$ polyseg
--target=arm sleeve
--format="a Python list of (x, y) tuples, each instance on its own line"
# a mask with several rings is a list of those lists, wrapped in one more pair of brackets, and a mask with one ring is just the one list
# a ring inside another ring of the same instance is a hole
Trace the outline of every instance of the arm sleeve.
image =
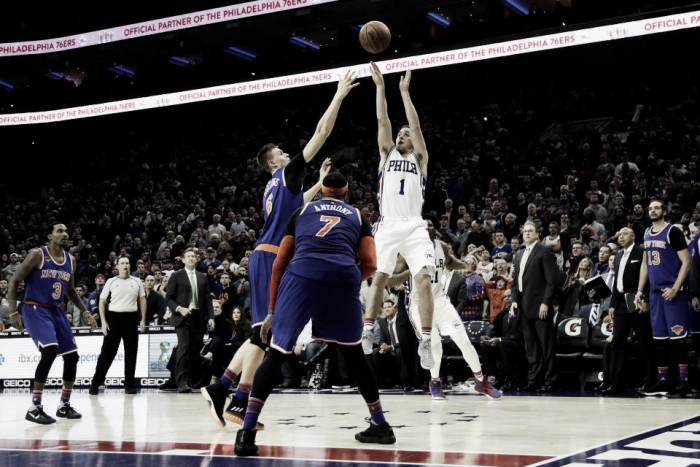
[(688, 248), (687, 242), (685, 241), (685, 237), (683, 233), (679, 228), (672, 226), (669, 231), (669, 240), (675, 251), (679, 251)]
[(362, 217), (362, 221), (361, 236), (357, 254), (359, 258), (359, 265), (362, 281), (366, 280), (374, 274), (377, 268), (377, 262), (375, 242), (371, 232), (371, 227), (368, 220), (364, 217)]
[(274, 310), (280, 282), (283, 274), (294, 253), (294, 246), (295, 244), (294, 237), (287, 235), (282, 240), (279, 251), (273, 265), (270, 286), (270, 297), (269, 310)]
[(306, 162), (302, 153), (299, 153), (293, 157), (288, 165), (284, 169), (284, 177), (287, 189), (293, 194), (297, 194), (302, 190), (306, 166)]

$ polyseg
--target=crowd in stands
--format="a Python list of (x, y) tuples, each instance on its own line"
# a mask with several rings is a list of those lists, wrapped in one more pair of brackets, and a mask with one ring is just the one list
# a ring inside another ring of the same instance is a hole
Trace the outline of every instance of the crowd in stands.
[[(592, 72), (557, 86), (557, 80), (531, 82), (513, 91), (474, 97), (475, 88), (453, 95), (461, 86), (453, 82), (444, 92), (429, 85), (450, 75), (448, 69), (415, 73), (417, 105), (431, 158), (424, 210), (440, 218), (438, 234), (469, 267), (456, 273), (461, 280), (453, 301), (464, 320), (490, 320), (500, 328), (512, 274), (513, 255), (521, 245), (520, 232), (523, 222), (532, 221), (539, 230), (541, 242), (555, 252), (560, 270), (559, 314), (576, 317), (590, 300), (580, 287), (586, 278), (607, 272), (609, 257), (616, 252), (616, 235), (621, 227), (633, 228), (638, 244), (649, 224), (645, 209), (651, 198), (663, 201), (671, 221), (681, 227), (689, 240), (700, 228), (700, 120), (697, 88), (689, 85), (695, 76), (693, 69), (672, 90), (667, 80), (645, 78), (630, 82)], [(152, 290), (157, 293), (167, 287), (167, 274), (182, 267), (180, 253), (190, 246), (199, 249), (198, 269), (208, 274), (213, 292), (227, 314), (238, 308), (248, 314), (250, 305), (247, 260), (262, 226), (261, 197), (267, 180), (253, 158), (261, 144), (275, 140), (292, 155), (308, 137), (308, 121), (318, 116), (310, 109), (301, 108), (263, 123), (238, 120), (235, 128), (225, 118), (179, 125), (174, 133), (133, 129), (132, 137), (94, 147), (95, 159), (82, 161), (82, 175), (68, 182), (44, 183), (37, 191), (29, 184), (4, 196), (0, 213), (0, 293), (4, 302), (7, 282), (30, 249), (44, 243), (44, 226), (55, 219), (65, 222), (71, 233), (70, 252), (77, 258), (76, 285), (93, 311), (89, 298), (101, 281), (116, 274), (115, 259), (122, 254), (132, 257), (135, 277), (153, 280)], [(374, 223), (378, 220), (375, 122), (360, 111), (362, 101), (341, 111), (328, 154), (349, 179), (348, 200)], [(626, 78), (636, 77), (637, 68), (624, 73), (625, 60), (615, 72)], [(307, 185), (316, 181), (318, 161), (307, 172)], [(570, 121), (596, 121), (583, 132)], [(168, 311), (160, 311), (148, 321), (163, 323)], [(506, 64), (498, 64), (488, 69), (496, 75)], [(70, 307), (66, 310), (76, 326), (80, 324)], [(260, 97), (266, 105), (280, 96)], [(1, 305), (0, 319), (7, 320), (5, 304)], [(74, 170), (69, 160), (60, 169)], [(510, 81), (500, 77), (494, 87)], [(371, 108), (371, 97), (363, 103)]]

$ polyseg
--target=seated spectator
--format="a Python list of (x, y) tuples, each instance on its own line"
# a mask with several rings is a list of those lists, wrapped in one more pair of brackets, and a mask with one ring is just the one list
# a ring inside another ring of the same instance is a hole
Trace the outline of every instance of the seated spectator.
[[(87, 326), (87, 323), (83, 319), (81, 311), (70, 301), (69, 301), (66, 308), (66, 313), (71, 316), (72, 327), (78, 327)], [(86, 296), (87, 287), (82, 283), (75, 284), (75, 289), (80, 299), (84, 304), (86, 309), (88, 309), (88, 299)]]
[(493, 320), (494, 326), (494, 337), (483, 336), (481, 343), (482, 359), (485, 373), (495, 376), (497, 380), (496, 384), (503, 390), (515, 390), (525, 386), (527, 379), (527, 364), (523, 334), (520, 324), (520, 315), (519, 310), (515, 309), (513, 314), (510, 313), (511, 291), (507, 288), (504, 295), (503, 307)]
[(458, 294), (460, 298), (457, 309), (463, 321), (471, 321), (475, 320), (488, 319), (488, 311), (485, 307), (484, 303), (486, 285), (484, 279), (476, 272), (477, 262), (475, 256), (469, 255), (463, 260), (467, 267), (465, 274), (465, 279), (460, 287)]
[(512, 286), (512, 279), (508, 279), (502, 276), (494, 276), (490, 281), (486, 282), (486, 294), (489, 304), (489, 319), (493, 324), (496, 315), (502, 311), (505, 304), (506, 291), (510, 295), (508, 291)]
[(377, 381), (380, 388), (391, 388), (399, 384), (399, 370), (401, 367), (401, 350), (396, 327), (397, 305), (393, 300), (389, 299), (384, 302), (382, 306), (382, 312), (383, 316), (376, 320), (378, 330), (375, 334), (375, 347), (372, 354), (373, 365), (377, 377)]

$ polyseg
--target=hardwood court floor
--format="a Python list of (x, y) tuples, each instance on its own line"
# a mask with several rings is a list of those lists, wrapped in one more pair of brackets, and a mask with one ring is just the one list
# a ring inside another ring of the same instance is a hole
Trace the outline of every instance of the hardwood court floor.
[[(82, 420), (59, 420), (55, 425), (41, 426), (23, 420), (31, 399), (28, 390), (6, 390), (0, 396), (0, 466), (48, 465), (121, 466), (208, 466), (231, 465), (257, 466), (444, 465), (518, 466), (525, 465), (631, 465), (616, 458), (641, 450), (647, 455), (670, 455), (700, 459), (700, 406), (696, 398), (677, 399), (621, 397), (585, 397), (586, 393), (555, 393), (549, 396), (506, 394), (501, 401), (492, 401), (480, 395), (468, 393), (448, 393), (447, 401), (434, 401), (424, 393), (382, 392), (382, 404), (397, 436), (397, 444), (389, 446), (361, 444), (354, 440), (354, 433), (366, 428), (367, 409), (357, 391), (335, 392), (277, 391), (269, 398), (260, 419), (267, 427), (256, 436), (261, 450), (257, 458), (236, 458), (232, 451), (237, 426), (230, 423), (223, 429), (216, 426), (204, 400), (198, 392), (190, 394), (163, 393), (153, 389), (143, 389), (136, 395), (125, 395), (122, 389), (108, 389), (96, 396), (89, 396), (86, 389), (77, 389), (72, 398), (72, 405), (83, 414)], [(45, 411), (53, 416), (60, 395), (58, 390), (47, 390), (44, 396)], [(668, 438), (688, 438), (680, 443), (684, 448), (674, 449)], [(593, 462), (591, 456), (613, 456), (612, 460)]]

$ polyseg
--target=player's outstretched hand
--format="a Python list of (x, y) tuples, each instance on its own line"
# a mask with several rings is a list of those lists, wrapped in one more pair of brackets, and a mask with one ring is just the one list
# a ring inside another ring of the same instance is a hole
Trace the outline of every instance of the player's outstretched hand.
[(370, 62), (370, 69), (373, 81), (378, 86), (383, 86), (384, 84), (384, 79), (382, 74), (375, 62)]
[(16, 312), (13, 314), (11, 314), (10, 319), (11, 326), (20, 331), (23, 331), (24, 329), (22, 318), (20, 314)]
[(409, 69), (404, 76), (403, 75), (400, 79), (399, 87), (401, 92), (406, 92), (410, 89), (409, 88), (411, 77), (411, 70)]
[(338, 85), (337, 94), (342, 98), (346, 97), (352, 89), (359, 85), (359, 83), (355, 82), (357, 77), (355, 72), (349, 69), (344, 76), (339, 80)]

